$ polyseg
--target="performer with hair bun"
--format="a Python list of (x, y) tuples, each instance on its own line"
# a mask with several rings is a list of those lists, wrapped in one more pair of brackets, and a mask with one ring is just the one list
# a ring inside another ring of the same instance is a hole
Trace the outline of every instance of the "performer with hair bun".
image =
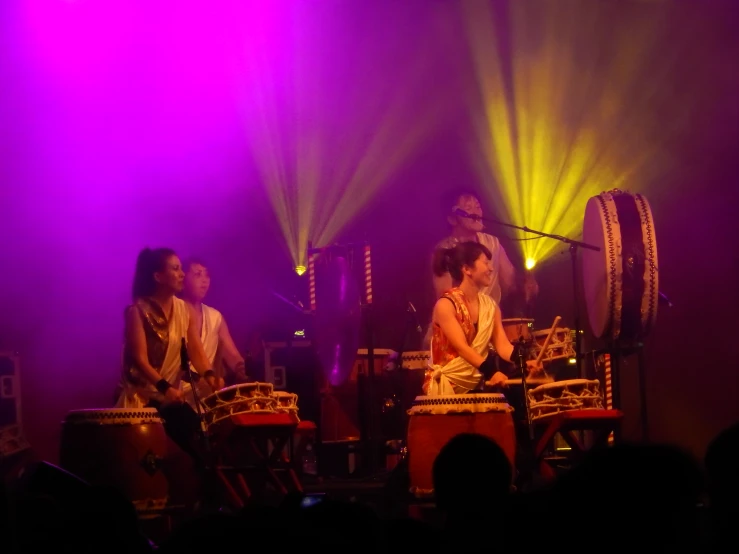
[[(168, 434), (185, 450), (198, 457), (194, 442), (200, 429), (200, 419), (190, 406), (184, 403), (182, 378), (208, 386), (197, 388), (209, 394), (217, 389), (216, 377), (203, 349), (192, 308), (175, 294), (182, 292), (185, 277), (180, 260), (175, 252), (168, 248), (146, 249), (140, 252), (137, 260), (132, 292), (133, 302), (125, 311), (125, 325), (122, 375), (116, 407), (135, 409), (152, 406), (160, 411)], [(196, 372), (182, 373), (182, 339), (186, 344), (187, 353)]]
[[(433, 309), (431, 347), (431, 367), (427, 370), (423, 390), (426, 395), (459, 394), (482, 391), (484, 387), (501, 385), (509, 377), (495, 369), (495, 362), (489, 351), (491, 342), (500, 357), (506, 361), (517, 361), (517, 352), (505, 334), (498, 305), (485, 290), (489, 288), (493, 280), (493, 269), (490, 263), (492, 255), (488, 248), (478, 242), (463, 242), (450, 249), (438, 249), (434, 257), (434, 274), (450, 273), (454, 286), (442, 294)], [(543, 369), (542, 365), (532, 361), (527, 361), (529, 375), (540, 373)]]

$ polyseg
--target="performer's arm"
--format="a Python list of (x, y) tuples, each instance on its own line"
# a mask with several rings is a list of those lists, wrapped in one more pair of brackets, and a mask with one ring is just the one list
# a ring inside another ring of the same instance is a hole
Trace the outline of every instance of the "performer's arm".
[(190, 320), (187, 332), (187, 348), (189, 356), (193, 366), (200, 376), (206, 378), (206, 382), (213, 388), (216, 386), (215, 375), (206, 355), (202, 344), (196, 324), (197, 316), (193, 307), (188, 304), (188, 308), (190, 312)]
[(148, 352), (143, 324), (139, 311), (135, 306), (131, 306), (126, 310), (125, 317), (125, 335), (126, 348), (130, 355), (137, 369), (165, 396), (167, 401), (174, 402), (178, 402), (182, 400), (181, 392), (170, 385), (152, 365), (148, 362)]
[(434, 311), (434, 320), (439, 326), (451, 345), (459, 354), (464, 359), (477, 369), (481, 366), (485, 358), (479, 354), (468, 344), (461, 326), (456, 317), (456, 312), (453, 304), (448, 298), (441, 298), (436, 304)]
[(227, 325), (225, 319), (223, 319), (219, 329), (219, 340), (225, 362), (231, 371), (241, 380), (247, 380), (246, 372), (245, 359), (239, 352), (231, 336)]
[(513, 292), (516, 288), (516, 274), (515, 269), (501, 244), (499, 247), (499, 277), (502, 295), (504, 296)]

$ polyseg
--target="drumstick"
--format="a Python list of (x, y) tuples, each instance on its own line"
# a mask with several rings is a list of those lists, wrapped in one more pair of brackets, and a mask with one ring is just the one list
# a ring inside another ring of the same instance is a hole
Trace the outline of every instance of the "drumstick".
[(540, 352), (536, 360), (537, 366), (541, 361), (547, 348), (551, 341), (554, 335), (557, 326), (561, 320), (561, 316), (556, 316), (553, 323), (549, 333), (545, 340)]

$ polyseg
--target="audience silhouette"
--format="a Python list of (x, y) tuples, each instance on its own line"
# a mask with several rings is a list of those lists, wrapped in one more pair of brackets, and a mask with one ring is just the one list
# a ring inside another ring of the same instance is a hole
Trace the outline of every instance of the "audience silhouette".
[(409, 517), (406, 474), (401, 463), (376, 505), (339, 501), (326, 496), (287, 495), (278, 507), (254, 503), (239, 512), (213, 509), (175, 527), (158, 546), (148, 540), (133, 506), (115, 490), (91, 486), (48, 463), (31, 464), (15, 482), (0, 485), (0, 512), (3, 534), (3, 552), (105, 553), (122, 554), (178, 554), (262, 550), (273, 552), (318, 551), (388, 552), (447, 552), (460, 549), (469, 552), (530, 552), (599, 549), (608, 551), (647, 548), (663, 551), (720, 552), (732, 551), (732, 526), (737, 519), (737, 495), (739, 491), (739, 423), (719, 434), (707, 448), (703, 470), (697, 461), (677, 447), (659, 444), (621, 444), (588, 452), (581, 462), (547, 486), (523, 493), (512, 488), (512, 468), (501, 448), (489, 438), (473, 434), (457, 435), (441, 450), (433, 466), (436, 508), (441, 514), (441, 524)]

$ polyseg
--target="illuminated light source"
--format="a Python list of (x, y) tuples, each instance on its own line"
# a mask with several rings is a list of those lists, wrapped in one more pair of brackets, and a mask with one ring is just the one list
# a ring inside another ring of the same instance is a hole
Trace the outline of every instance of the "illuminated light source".
[(577, 362), (576, 358), (573, 357), (568, 359), (568, 363), (572, 365), (576, 364)]
[(296, 330), (294, 333), (294, 337), (305, 337), (305, 330), (303, 329), (299, 330)]
[(536, 264), (536, 260), (532, 258), (527, 258), (525, 264), (526, 269), (529, 270), (533, 269), (534, 268)]
[(307, 269), (305, 265), (296, 265), (294, 269), (297, 275), (301, 276), (305, 273)]
[[(506, 12), (494, 11), (489, 2), (464, 0), (460, 5), (475, 75), (474, 90), (467, 95), (470, 119), (477, 139), (469, 141), (471, 160), (489, 202), (512, 224), (577, 239), (582, 229), (582, 214), (589, 198), (614, 188), (641, 193), (669, 169), (664, 152), (679, 136), (690, 132), (687, 112), (698, 106), (698, 88), (687, 85), (690, 109), (665, 95), (657, 110), (653, 98), (657, 91), (672, 90), (683, 71), (676, 66), (688, 47), (683, 44), (666, 62), (662, 48), (676, 41), (670, 39), (670, 26), (663, 23), (669, 6), (631, 13), (614, 9), (612, 3), (582, 1), (562, 2), (508, 2)], [(521, 240), (523, 259), (543, 260), (566, 247), (556, 239)], [(533, 235), (520, 231), (516, 237), (532, 239)], [(624, 23), (612, 24), (615, 17)]]

